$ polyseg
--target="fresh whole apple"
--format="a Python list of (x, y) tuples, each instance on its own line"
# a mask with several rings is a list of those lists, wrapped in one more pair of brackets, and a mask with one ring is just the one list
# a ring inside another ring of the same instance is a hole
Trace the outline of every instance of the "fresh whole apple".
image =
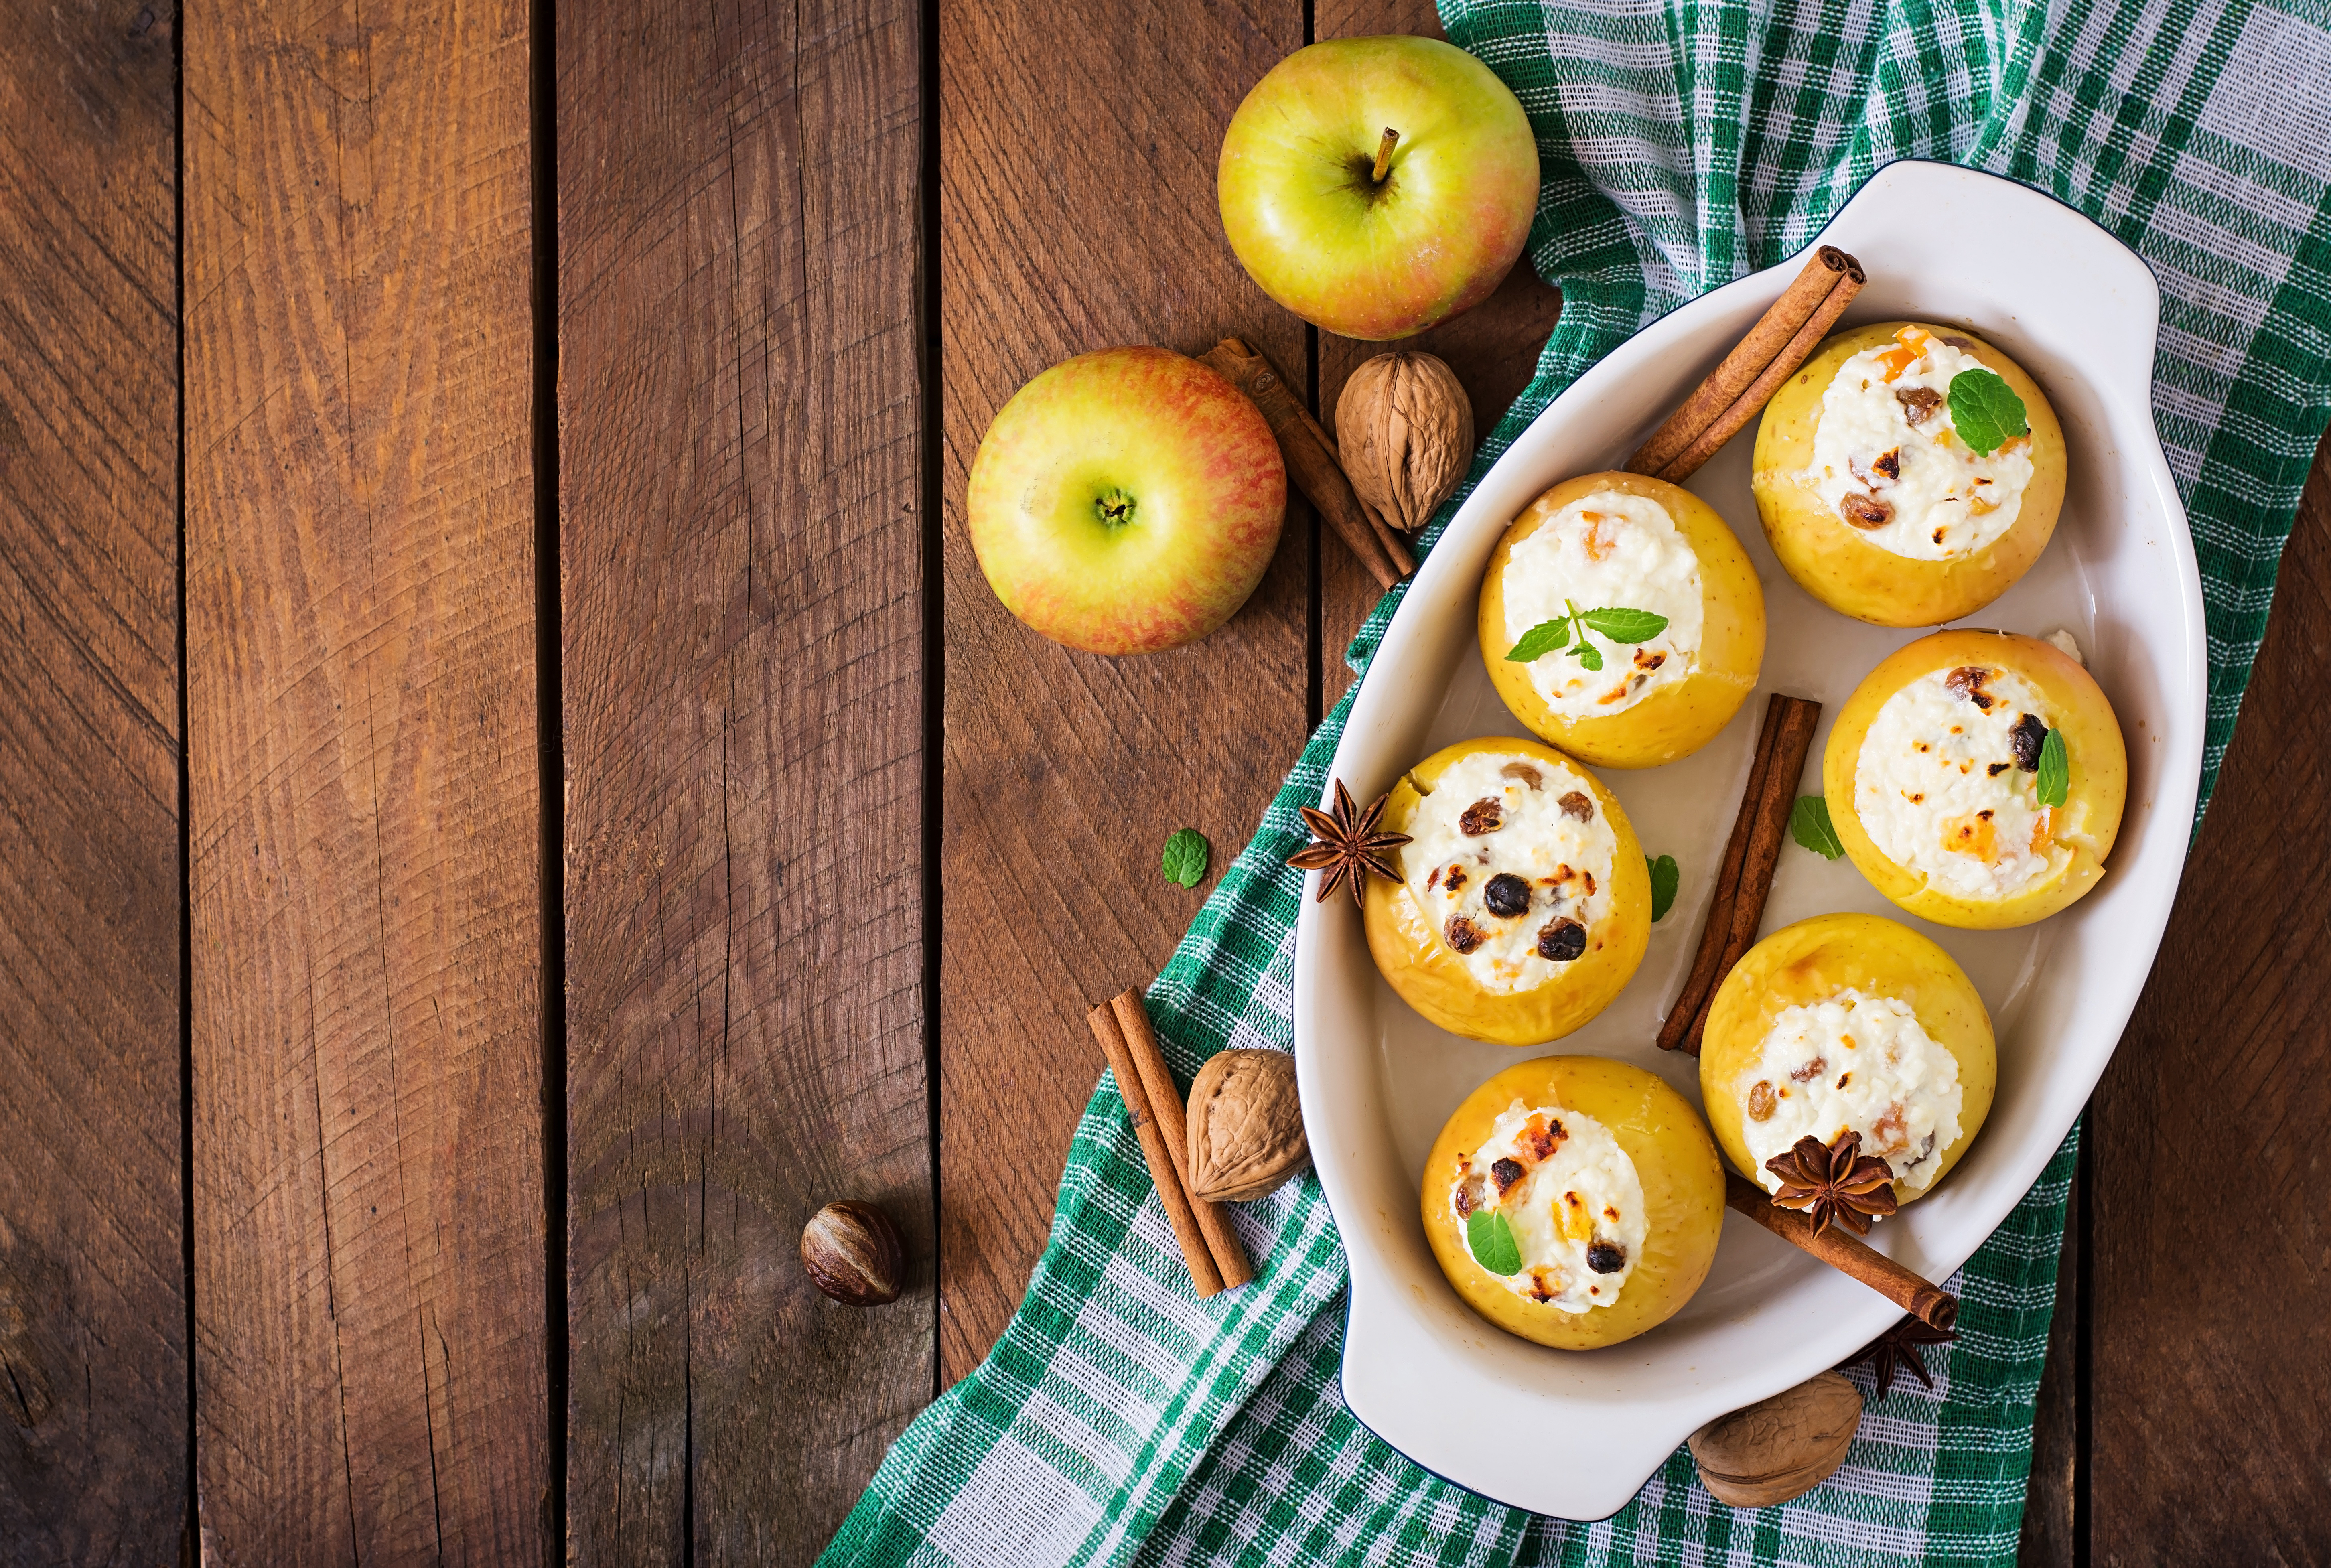
[(1158, 347), (1129, 347), (1083, 354), (1031, 379), (995, 415), (974, 459), (966, 493), (967, 527), (982, 569), (1004, 605), (1037, 632), (1069, 646), (1107, 655), (1155, 651), (1196, 641), (1220, 627), (1251, 594), (1277, 548), (1288, 486), (1281, 452), (1261, 411), (1223, 376), (1192, 358)]
[(1533, 133), (1518, 100), (1481, 61), (1444, 42), (1412, 35), (1329, 40), (1308, 46), (1279, 63), (1247, 96), (1229, 125), (1217, 173), (1220, 210), (1232, 246), (1248, 272), (1280, 304), (1322, 328), (1350, 337), (1375, 340), (1407, 337), (1467, 309), (1490, 295), (1522, 252), (1536, 206), (1540, 172)]

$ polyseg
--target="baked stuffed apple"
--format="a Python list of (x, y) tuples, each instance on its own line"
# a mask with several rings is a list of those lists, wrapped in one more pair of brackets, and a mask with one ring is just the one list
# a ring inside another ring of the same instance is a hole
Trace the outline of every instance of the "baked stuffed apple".
[(2082, 897), (2102, 876), (2121, 821), (2126, 785), (2126, 754), (2116, 715), (2096, 681), (2072, 655), (2048, 641), (2005, 632), (1969, 630), (1936, 633), (1900, 649), (1872, 670), (1841, 710), (1824, 755), (1822, 774), (1829, 810), (1842, 847), (1869, 880), (1901, 908), (1941, 924), (1967, 928), (2015, 927), (2047, 917)]
[(1618, 803), (1593, 775), (1548, 745), (1518, 738), (1482, 738), (1446, 747), (1411, 768), (1390, 794), (1379, 826), (1411, 840), (1396, 851), (1401, 881), (1369, 879), (1363, 908), (1370, 951), (1391, 988), (1432, 1022), (1470, 1038), (1518, 1046), (1550, 1041), (1586, 1023), (1619, 993), (1643, 957), (1651, 926), (1649, 875), (1639, 842)]
[(1965, 1152), (1988, 1114), (1996, 1082), (1995, 1044), (1988, 1012), (1968, 976), (1941, 946), (1901, 924), (1867, 914), (1838, 912), (1786, 927), (1751, 948), (1719, 987), (1711, 1005), (1699, 1062), (1703, 1099), (1716, 1137), (1736, 1169), (1774, 1193), (1783, 1182), (1766, 1164), (1807, 1136), (1829, 1146), (1843, 1133), (1859, 1134), (1860, 1153), (1887, 1162), (1897, 1202), (1911, 1202), (1933, 1188)]
[(1634, 1066), (1586, 1055), (1531, 1060), (1498, 1074), (1470, 1096), (1447, 1122), (1427, 1162), (1422, 1193), (1422, 1223), (1437, 1261), (1462, 1300), (1489, 1322), (1534, 1342), (1571, 1351), (1615, 1344), (1646, 1332), (1679, 1311), (1706, 1278), (1717, 1248), (1725, 1207), (1723, 1172), (1706, 1126), (1686, 1100), (1657, 1076)]
[(1664, 480), (1606, 471), (1569, 480), (1546, 491), (1509, 526), (1489, 561), (1479, 602), (1479, 641), (1488, 672), (1509, 708), (1535, 734), (1593, 765), (1632, 768), (1655, 765), (1688, 755), (1720, 732), (1757, 682), (1766, 635), (1762, 589), (1747, 556), (1718, 514), (1699, 498)]
[(2007, 356), (1964, 329), (1886, 321), (1829, 338), (1765, 405), (1755, 448), (1752, 486), (1765, 534), (1786, 572), (1813, 597), (1848, 615), (1887, 627), (1930, 626), (1969, 614), (1995, 600), (2037, 560), (2053, 533), (2066, 488), (2066, 455), (2061, 428), (2041, 388)]

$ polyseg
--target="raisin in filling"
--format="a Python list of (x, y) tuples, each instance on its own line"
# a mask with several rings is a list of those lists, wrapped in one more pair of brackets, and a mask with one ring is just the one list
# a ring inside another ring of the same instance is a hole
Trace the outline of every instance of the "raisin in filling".
[(2036, 717), (2028, 713), (2021, 716), (2009, 734), (2017, 768), (2026, 772), (2036, 772), (2048, 731), (2044, 723)]
[(1985, 688), (1993, 672), (1989, 668), (1967, 665), (1955, 670), (1946, 678), (1945, 686), (1961, 699), (1972, 702), (1980, 709), (1987, 713), (1996, 699)]
[(1532, 893), (1526, 879), (1511, 873), (1500, 873), (1490, 878), (1484, 889), (1484, 902), (1490, 914), (1503, 917), (1512, 917), (1526, 914), (1530, 905)]
[(1850, 493), (1840, 499), (1839, 509), (1844, 520), (1851, 526), (1866, 531), (1883, 527), (1893, 517), (1893, 508), (1889, 503), (1873, 497), (1858, 493)]
[(1939, 394), (1924, 387), (1896, 389), (1894, 395), (1902, 407), (1906, 423), (1914, 427), (1921, 426), (1942, 404), (1943, 399)]
[(1572, 962), (1583, 955), (1586, 944), (1586, 929), (1579, 921), (1565, 918), (1549, 922), (1538, 934), (1537, 951), (1539, 956), (1552, 962)]
[(1467, 807), (1460, 815), (1459, 824), (1460, 832), (1468, 836), (1481, 836), (1499, 830), (1502, 824), (1502, 803), (1495, 797), (1484, 797)]

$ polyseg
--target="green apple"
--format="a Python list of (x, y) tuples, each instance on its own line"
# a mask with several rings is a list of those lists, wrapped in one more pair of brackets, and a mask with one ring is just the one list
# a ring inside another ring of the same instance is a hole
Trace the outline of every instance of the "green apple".
[(1281, 453), (1262, 414), (1244, 394), (1204, 364), (1163, 348), (1133, 346), (1085, 354), (1053, 366), (1023, 386), (994, 417), (974, 459), (966, 498), (969, 534), (985, 575), (1004, 604), (1032, 628), (1068, 646), (1104, 654), (1156, 651), (1198, 640), (1222, 625), (1252, 594), (1275, 551), (1286, 509), (1287, 479)]
[(1218, 171), (1218, 202), (1228, 237), (1245, 270), (1277, 302), (1318, 327), (1348, 337), (1375, 340), (1409, 336), (1472, 307), (1494, 291), (1523, 251), (1537, 203), (1540, 170), (1531, 127), (1515, 95), (1479, 60), (1447, 43), (1421, 36), (1333, 39), (1306, 47), (1281, 62), (1246, 96), (1226, 134)]

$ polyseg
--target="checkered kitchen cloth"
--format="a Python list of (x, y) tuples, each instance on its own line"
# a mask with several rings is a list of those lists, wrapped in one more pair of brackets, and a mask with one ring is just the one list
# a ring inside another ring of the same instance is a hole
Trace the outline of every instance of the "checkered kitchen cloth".
[[(2212, 670), (2205, 792), (2214, 777), (2265, 620), (2280, 550), (2331, 400), (2331, 5), (2161, 0), (1442, 0), (1449, 36), (1489, 62), (1518, 93), (1537, 131), (1545, 178), (1530, 257), (1566, 302), (1533, 384), (1482, 447), (1476, 479), (1554, 395), (1632, 331), (1695, 294), (1799, 250), (1875, 167), (1902, 157), (1950, 160), (2022, 179), (2086, 212), (2142, 253), (2161, 280), (2164, 307), (2153, 406), (2193, 529), (2205, 587)], [(1929, 1392), (1908, 1382), (1871, 1404), (1845, 1469), (1793, 1505), (1745, 1513), (1713, 1503), (1679, 1452), (1614, 1519), (1581, 1526), (1517, 1513), (1424, 1473), (1356, 1424), (1337, 1386), (1346, 1263), (1315, 1178), (1233, 1212), (1262, 1272), (1248, 1289), (1195, 1301), (1115, 1090), (1103, 1083), (1076, 1131), (1047, 1249), (1022, 1307), (988, 1359), (912, 1424), (826, 1554), (829, 1564), (1245, 1563), (1995, 1563), (2015, 1552), (2074, 1144), (1961, 1274), (1962, 1332)], [(1225, 1046), (1291, 1047), (1289, 976), (1300, 881), (1282, 860), (1305, 840), (1295, 807), (1317, 800), (1350, 698), (1330, 715), (1152, 992), (1152, 1009), (1179, 1073)], [(1363, 670), (1399, 597), (1396, 589), (1369, 621), (1350, 655)]]

